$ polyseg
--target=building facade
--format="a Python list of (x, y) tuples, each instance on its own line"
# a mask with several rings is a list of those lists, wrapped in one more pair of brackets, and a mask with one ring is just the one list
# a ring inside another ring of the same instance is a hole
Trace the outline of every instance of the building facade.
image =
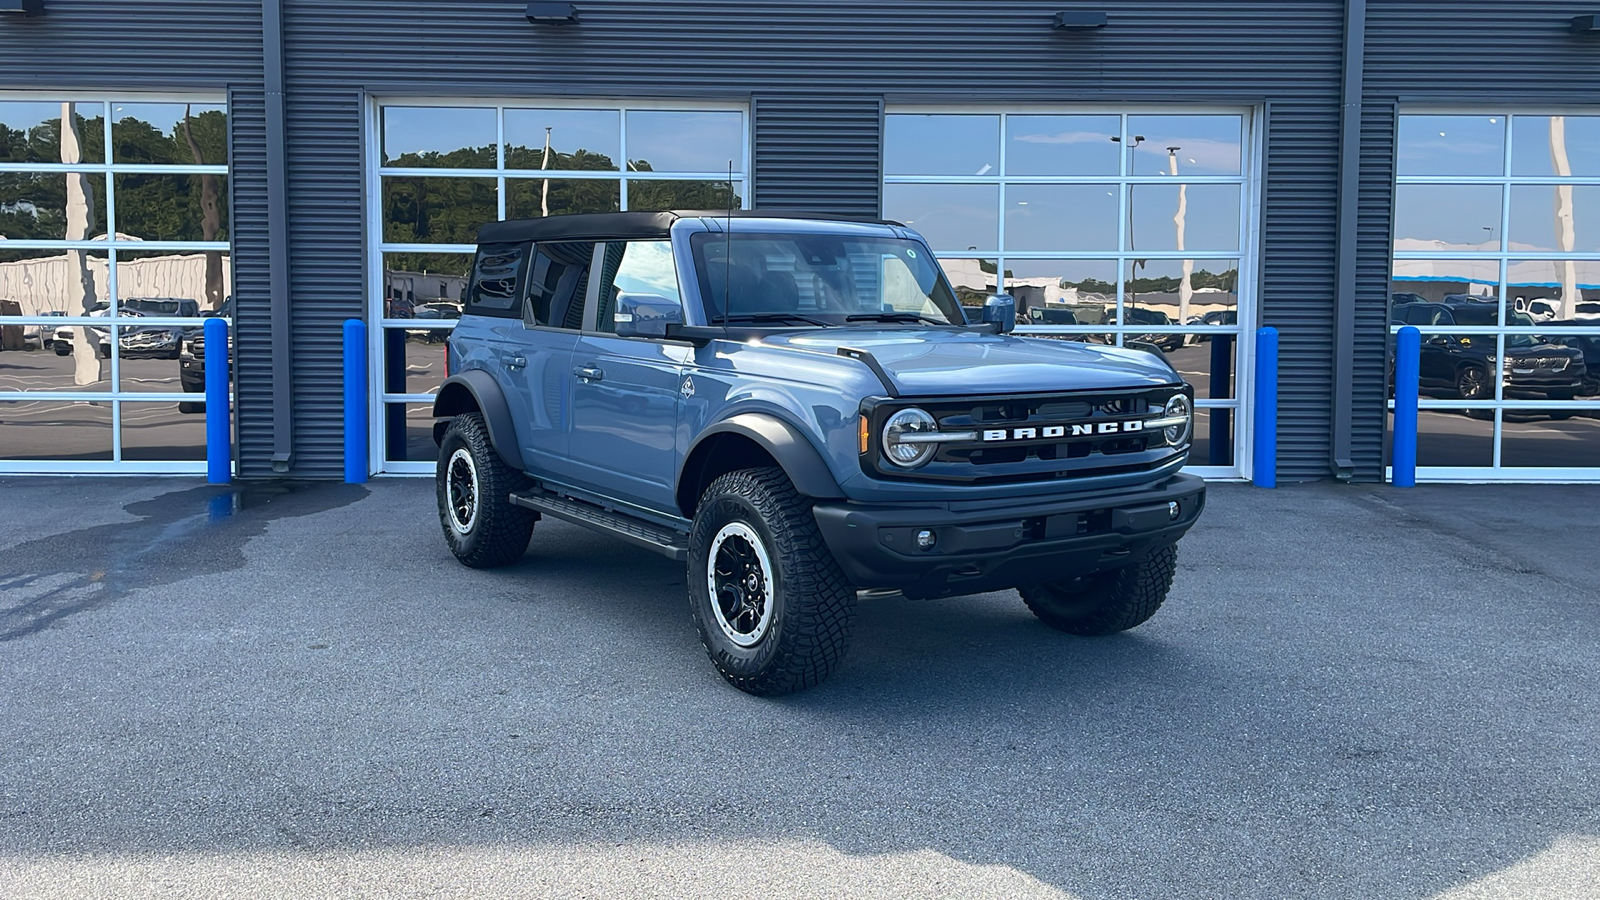
[(342, 322), (357, 317), (370, 325), (372, 472), (431, 472), (429, 397), (443, 376), (442, 340), (459, 308), (475, 230), (483, 221), (581, 211), (738, 206), (885, 216), (925, 234), (963, 297), (1004, 290), (1017, 297), (1027, 331), (1113, 343), (1155, 341), (1198, 390), (1197, 472), (1224, 479), (1252, 476), (1253, 333), (1265, 324), (1281, 331), (1278, 473), (1283, 480), (1385, 479), (1393, 331), (1407, 323), (1424, 330), (1421, 478), (1600, 480), (1600, 130), (1600, 36), (1574, 23), (1600, 6), (1550, 0), (1464, 0), (1446, 10), (1420, 0), (1050, 3), (579, 0), (548, 21), (514, 0), (413, 3), (406, 0), (180, 0), (134, 11), (110, 0), (44, 0), (42, 13), (0, 16), (0, 472), (202, 472), (204, 396), (185, 392), (195, 333), (207, 312), (231, 318), (237, 471), (242, 478), (342, 476)]

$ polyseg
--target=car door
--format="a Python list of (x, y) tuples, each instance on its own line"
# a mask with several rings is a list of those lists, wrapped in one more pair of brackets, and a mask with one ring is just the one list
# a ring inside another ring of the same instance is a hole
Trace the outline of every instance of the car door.
[(570, 424), (567, 412), (567, 383), (571, 354), (580, 329), (565, 326), (570, 308), (582, 309), (592, 243), (531, 245), (519, 243), (481, 245), (466, 309), (467, 317), (484, 316), (490, 323), (491, 370), (506, 400), (524, 469), (535, 475), (559, 479), (570, 472), (566, 462)]
[(614, 241), (597, 250), (588, 326), (578, 339), (572, 355), (571, 388), (572, 431), (570, 453), (576, 484), (602, 494), (662, 513), (675, 513), (674, 487), (679, 461), (676, 433), (681, 397), (686, 390), (685, 367), (693, 351), (688, 344), (661, 338), (617, 336), (615, 298), (620, 292), (650, 296), (663, 304), (682, 304), (675, 267), (668, 240)]

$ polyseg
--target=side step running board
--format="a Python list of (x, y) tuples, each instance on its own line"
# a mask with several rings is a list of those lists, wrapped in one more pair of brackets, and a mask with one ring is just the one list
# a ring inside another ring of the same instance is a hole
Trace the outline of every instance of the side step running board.
[(687, 535), (628, 515), (536, 488), (532, 488), (510, 494), (509, 500), (514, 504), (582, 526), (613, 535), (638, 546), (653, 550), (680, 562), (687, 560)]

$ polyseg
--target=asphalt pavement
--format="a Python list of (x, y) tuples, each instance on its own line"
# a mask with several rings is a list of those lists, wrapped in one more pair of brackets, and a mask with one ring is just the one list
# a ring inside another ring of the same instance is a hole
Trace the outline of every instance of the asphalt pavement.
[(1181, 546), (1179, 575), (1168, 605), (1145, 626), (1112, 639), (1073, 639), (1040, 626), (1011, 592), (924, 602), (865, 601), (850, 657), (828, 682), (804, 694), (769, 701), (739, 694), (714, 675), (689, 621), (681, 566), (556, 521), (542, 523), (523, 562), (495, 572), (462, 569), (443, 547), (429, 481), (216, 488), (187, 480), (10, 478), (0, 491), (0, 897), (682, 897), (1593, 898), (1600, 883), (1600, 605), (1595, 548), (1600, 486), (1214, 487), (1206, 517)]

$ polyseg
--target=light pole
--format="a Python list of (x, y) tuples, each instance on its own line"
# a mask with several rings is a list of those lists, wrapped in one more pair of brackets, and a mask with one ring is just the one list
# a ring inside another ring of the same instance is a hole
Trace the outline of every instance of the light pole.
[[(1134, 250), (1134, 219), (1133, 186), (1128, 184), (1128, 209), (1127, 218), (1128, 248), (1130, 253)], [(1131, 179), (1135, 174), (1136, 162), (1136, 149), (1146, 140), (1144, 135), (1134, 135), (1127, 149), (1131, 155), (1128, 161), (1128, 175)], [(1124, 297), (1132, 294), (1131, 280), (1133, 272), (1131, 267), (1128, 273), (1130, 283), (1125, 285), (1123, 293), (1118, 299), (1118, 324), (1126, 324), (1123, 320), (1121, 307)], [(1109, 140), (1121, 144), (1123, 139), (1119, 136), (1112, 136)], [(1133, 260), (1133, 267), (1141, 267), (1140, 261)]]
[[(1180, 325), (1188, 322), (1192, 292), (1193, 259), (1183, 259), (1182, 264), (1182, 277), (1179, 288), (1179, 300), (1177, 321)], [(1186, 184), (1180, 183), (1177, 208), (1174, 220), (1176, 228), (1176, 250), (1185, 251), (1186, 210), (1187, 206)], [(1169, 173), (1175, 178), (1178, 174), (1177, 152), (1181, 146), (1168, 146), (1167, 150), (1169, 155)]]

